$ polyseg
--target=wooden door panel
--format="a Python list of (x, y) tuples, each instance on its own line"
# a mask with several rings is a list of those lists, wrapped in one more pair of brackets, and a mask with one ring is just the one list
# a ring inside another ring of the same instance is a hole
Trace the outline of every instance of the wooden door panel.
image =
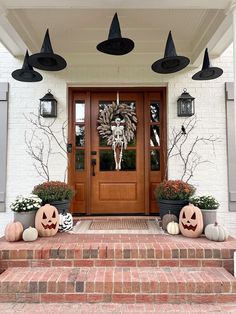
[[(92, 108), (92, 137), (91, 135), (92, 150), (97, 152), (96, 157), (95, 176), (92, 176), (92, 197), (91, 212), (114, 213), (123, 213), (127, 212), (132, 213), (144, 213), (144, 198), (143, 193), (139, 193), (144, 189), (144, 156), (142, 146), (143, 148), (143, 97), (142, 93), (120, 93), (120, 103), (126, 103), (130, 101), (134, 104), (138, 121), (136, 133), (136, 145), (126, 149), (132, 151), (137, 157), (133, 159), (136, 161), (136, 168), (132, 171), (127, 171), (123, 169), (120, 171), (113, 170), (109, 171), (105, 171), (101, 167), (101, 158), (103, 158), (103, 151), (109, 151), (113, 154), (111, 147), (107, 146), (99, 146), (99, 135), (97, 129), (97, 122), (99, 110), (99, 103), (112, 103), (112, 101), (116, 100), (116, 93), (94, 93), (91, 98)], [(112, 160), (109, 161), (111, 164)]]
[[(97, 128), (97, 122), (99, 111), (99, 102), (106, 102), (108, 105), (112, 101), (116, 101), (116, 89), (108, 91), (104, 89), (90, 90), (75, 88), (69, 88), (69, 112), (68, 135), (68, 143), (72, 143), (72, 152), (68, 153), (69, 183), (75, 187), (76, 194), (71, 209), (72, 213), (89, 214), (112, 214), (157, 213), (158, 211), (154, 194), (155, 189), (164, 178), (166, 159), (166, 111), (165, 88), (158, 88), (149, 91), (141, 90), (121, 89), (120, 94), (120, 102), (128, 103), (133, 102), (136, 109), (137, 123), (136, 141), (124, 151), (123, 162), (121, 171), (116, 171), (114, 167), (113, 152), (110, 146), (108, 146), (99, 139)], [(84, 119), (81, 119), (80, 115), (77, 111), (82, 106), (84, 106)], [(96, 164), (94, 167), (95, 177), (93, 174), (92, 159), (96, 159)], [(81, 137), (81, 131), (83, 134), (83, 140)]]

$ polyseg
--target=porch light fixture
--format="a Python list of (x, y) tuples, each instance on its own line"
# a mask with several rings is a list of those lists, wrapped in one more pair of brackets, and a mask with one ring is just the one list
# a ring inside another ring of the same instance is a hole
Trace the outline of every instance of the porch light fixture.
[(51, 93), (51, 90), (49, 89), (47, 94), (44, 95), (40, 100), (40, 105), (39, 112), (40, 110), (40, 115), (45, 118), (53, 118), (57, 117), (57, 101)]
[(187, 91), (187, 89), (184, 89), (183, 92), (177, 101), (177, 115), (180, 117), (188, 117), (194, 115), (195, 111), (195, 98), (190, 95)]

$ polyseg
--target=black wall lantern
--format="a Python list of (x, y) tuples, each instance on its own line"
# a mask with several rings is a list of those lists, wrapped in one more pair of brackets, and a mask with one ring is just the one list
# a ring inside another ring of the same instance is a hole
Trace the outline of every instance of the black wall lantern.
[(49, 118), (57, 117), (57, 101), (51, 93), (51, 90), (49, 89), (47, 94), (40, 99), (40, 114), (42, 117)]
[(194, 103), (195, 98), (190, 95), (187, 91), (188, 90), (184, 89), (183, 92), (177, 101), (177, 112), (178, 116), (183, 117), (188, 117), (194, 115), (195, 111), (195, 101)]

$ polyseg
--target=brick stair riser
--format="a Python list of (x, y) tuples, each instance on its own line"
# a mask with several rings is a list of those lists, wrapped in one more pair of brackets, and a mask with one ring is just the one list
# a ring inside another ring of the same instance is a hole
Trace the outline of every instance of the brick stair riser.
[(98, 303), (104, 302), (125, 303), (168, 303), (172, 304), (181, 303), (203, 303), (207, 304), (224, 303), (231, 303), (235, 302), (236, 298), (236, 294), (209, 294), (207, 295), (198, 293), (198, 294), (131, 294), (115, 294), (117, 293), (109, 294), (95, 294), (97, 293), (90, 294), (58, 293), (54, 294), (48, 293), (16, 293), (6, 294), (0, 294), (0, 302), (11, 302), (34, 303), (51, 303), (55, 302), (62, 303), (68, 302), (75, 303), (73, 302)]
[(235, 302), (236, 298), (236, 279), (222, 268), (202, 267), (204, 268), (177, 268), (173, 267), (151, 268), (131, 268), (125, 267), (81, 268), (51, 267), (49, 268), (39, 267), (37, 268), (10, 268), (3, 273), (0, 277), (0, 302), (123, 302), (135, 302), (184, 303), (214, 303)]
[(0, 273), (10, 267), (55, 267), (53, 266), (62, 267), (223, 267), (233, 275), (234, 263), (233, 259), (228, 259), (224, 260), (220, 259), (161, 259), (120, 259), (40, 259), (36, 260), (30, 259), (16, 259), (14, 260), (4, 260), (0, 261)]

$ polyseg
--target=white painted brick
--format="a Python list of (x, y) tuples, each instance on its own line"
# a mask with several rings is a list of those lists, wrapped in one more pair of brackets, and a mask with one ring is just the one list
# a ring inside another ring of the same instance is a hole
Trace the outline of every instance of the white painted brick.
[[(32, 127), (25, 120), (23, 114), (37, 113), (40, 98), (50, 89), (58, 101), (58, 108), (59, 112), (55, 127), (60, 128), (62, 122), (67, 119), (67, 84), (74, 84), (80, 86), (168, 86), (168, 127), (181, 127), (184, 119), (176, 117), (176, 102), (185, 87), (190, 94), (196, 98), (196, 112), (199, 120), (197, 129), (192, 134), (208, 136), (214, 134), (221, 137), (221, 142), (215, 144), (215, 153), (208, 152), (209, 148), (202, 145), (198, 150), (205, 160), (210, 157), (212, 164), (204, 164), (198, 168), (191, 183), (196, 185), (198, 194), (212, 194), (218, 199), (221, 205), (218, 212), (219, 222), (226, 225), (230, 232), (236, 236), (236, 213), (228, 212), (227, 166), (226, 155), (226, 134), (225, 115), (224, 82), (233, 80), (233, 50), (232, 45), (224, 52), (220, 58), (213, 60), (213, 64), (224, 68), (224, 74), (216, 80), (207, 82), (191, 81), (192, 75), (200, 69), (187, 70), (171, 75), (159, 75), (151, 71), (150, 66), (143, 60), (142, 64), (132, 65), (124, 61), (119, 65), (115, 65), (110, 60), (105, 64), (98, 64), (89, 57), (78, 58), (78, 63), (72, 66), (68, 65), (67, 69), (57, 73), (43, 72), (44, 81), (37, 83), (24, 83), (16, 81), (11, 78), (11, 72), (17, 68), (21, 68), (23, 60), (12, 57), (4, 47), (0, 44), (0, 60), (4, 60), (0, 65), (0, 82), (10, 82), (9, 107), (8, 163), (7, 168), (7, 213), (0, 213), (0, 234), (2, 234), (7, 222), (12, 219), (12, 214), (9, 209), (9, 205), (14, 199), (17, 194), (31, 193), (32, 188), (41, 181), (32, 165), (32, 159), (27, 155), (24, 140), (24, 131)], [(63, 174), (61, 169), (65, 169), (65, 159), (57, 157), (52, 169), (52, 177), (59, 180), (63, 180)], [(178, 166), (178, 161), (170, 160), (169, 172), (170, 178), (179, 178), (180, 170)]]

